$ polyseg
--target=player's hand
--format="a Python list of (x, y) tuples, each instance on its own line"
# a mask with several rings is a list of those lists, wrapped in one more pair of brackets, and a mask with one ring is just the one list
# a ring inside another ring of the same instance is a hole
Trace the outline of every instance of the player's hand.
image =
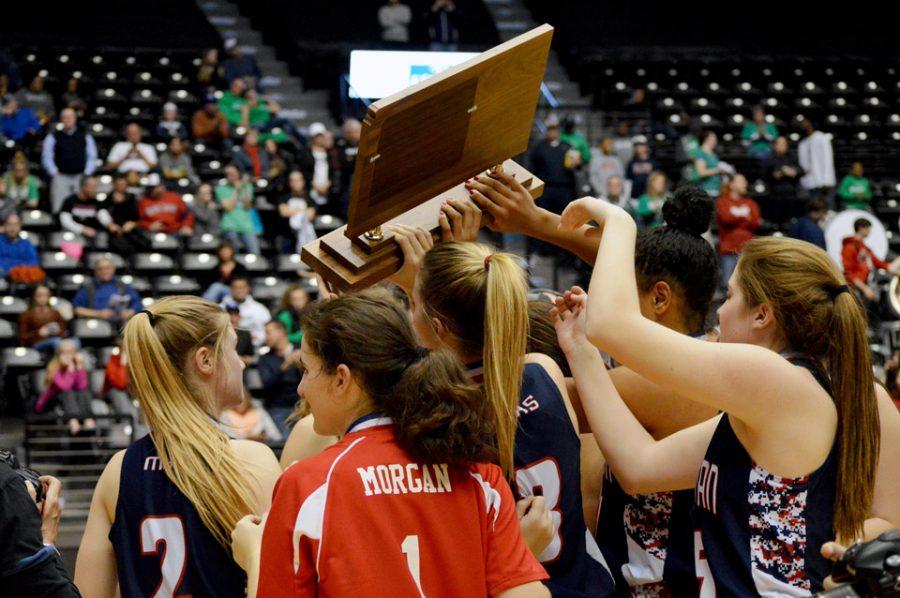
[[(820, 550), (822, 556), (833, 562), (837, 562), (843, 555), (846, 552), (847, 548), (835, 541), (824, 543)], [(823, 584), (825, 589), (832, 589), (841, 584), (835, 582), (830, 574), (824, 581)]]
[(416, 277), (424, 262), (425, 254), (433, 247), (434, 243), (431, 234), (420, 227), (413, 227), (399, 224), (386, 227), (395, 235), (395, 240), (400, 246), (403, 253), (403, 261), (401, 269), (387, 279), (402, 289), (411, 298)]
[(538, 225), (541, 211), (535, 203), (534, 199), (525, 187), (513, 177), (503, 172), (497, 172), (484, 175), (479, 175), (466, 182), (466, 187), (472, 200), (489, 216), (485, 224), (493, 231), (531, 234)]
[(550, 311), (560, 347), (566, 355), (570, 355), (577, 351), (591, 346), (586, 335), (587, 292), (575, 285), (561, 297), (556, 298), (555, 305)]
[(471, 200), (456, 200), (450, 199), (442, 205), (438, 218), (442, 233), (442, 241), (447, 242), (453, 241), (460, 242), (468, 242), (475, 241), (482, 222), (482, 210)]
[(262, 536), (265, 524), (265, 517), (260, 517), (256, 515), (247, 515), (238, 521), (231, 535), (232, 543), (232, 555), (236, 563), (245, 571), (250, 571), (254, 564), (258, 563), (260, 559)]
[(57, 479), (51, 476), (42, 476), (38, 479), (42, 482), (44, 499), (40, 505), (41, 515), (42, 519), (41, 528), (43, 543), (47, 545), (55, 545), (57, 537), (62, 510), (60, 500), (61, 482)]
[(552, 540), (555, 532), (552, 514), (547, 508), (544, 496), (531, 496), (518, 501), (516, 505), (516, 510), (520, 523), (520, 530), (531, 552), (537, 557), (545, 550)]
[(611, 203), (592, 197), (584, 197), (570, 203), (564, 210), (558, 227), (560, 231), (575, 231), (592, 221), (596, 222), (598, 226), (591, 226), (585, 231), (585, 236), (600, 236), (606, 223), (615, 219), (623, 217), (630, 219), (627, 213), (622, 208)]

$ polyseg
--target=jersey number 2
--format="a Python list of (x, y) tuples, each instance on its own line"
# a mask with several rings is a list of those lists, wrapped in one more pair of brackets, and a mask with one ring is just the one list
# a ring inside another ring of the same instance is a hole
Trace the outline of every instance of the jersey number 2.
[(140, 530), (142, 555), (147, 556), (162, 553), (161, 572), (161, 580), (152, 596), (156, 598), (174, 598), (181, 595), (176, 593), (183, 579), (187, 561), (186, 542), (183, 523), (180, 517), (176, 515), (167, 515), (163, 516), (148, 516), (141, 521)]
[(535, 495), (538, 488), (544, 498), (547, 508), (551, 513), (555, 534), (549, 545), (538, 557), (540, 562), (545, 563), (557, 559), (561, 553), (563, 541), (561, 532), (562, 514), (558, 508), (561, 492), (561, 473), (555, 460), (551, 458), (546, 458), (516, 469), (516, 482), (519, 494), (523, 498)]

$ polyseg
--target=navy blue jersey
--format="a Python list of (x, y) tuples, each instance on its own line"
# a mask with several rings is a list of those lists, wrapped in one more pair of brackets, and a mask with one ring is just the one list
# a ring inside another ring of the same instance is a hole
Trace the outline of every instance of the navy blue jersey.
[(206, 528), (195, 508), (163, 471), (155, 446), (149, 435), (137, 441), (126, 450), (122, 464), (115, 520), (108, 535), (116, 556), (119, 585), (122, 597), (170, 597), (174, 596), (213, 597), (241, 597), (245, 596), (246, 576), (224, 547), (220, 545)]
[(602, 552), (615, 578), (617, 589), (622, 595), (691, 597), (699, 594), (693, 558), (693, 528), (691, 518), (694, 490), (656, 493), (632, 496), (625, 493), (607, 465), (604, 474), (596, 538)]
[[(755, 463), (733, 431), (728, 415), (724, 413), (715, 431), (698, 475), (693, 516), (695, 528), (695, 561), (701, 596), (807, 596), (822, 589), (822, 582), (829, 573), (831, 564), (819, 554), (821, 545), (835, 537), (832, 522), (836, 488), (837, 441), (823, 464), (811, 474), (798, 478), (786, 478), (773, 474)], [(811, 370), (826, 388), (820, 369), (812, 367), (808, 362), (790, 359), (797, 365)]]
[[(559, 532), (538, 558), (551, 578), (546, 584), (554, 597), (599, 597), (615, 595), (614, 582), (596, 543), (586, 528), (581, 498), (580, 442), (559, 389), (544, 368), (537, 364), (525, 364), (518, 411), (519, 418), (514, 451), (516, 482), (513, 487), (517, 500), (534, 495), (543, 495)], [(475, 381), (482, 382), (481, 363), (470, 367), (469, 372)]]

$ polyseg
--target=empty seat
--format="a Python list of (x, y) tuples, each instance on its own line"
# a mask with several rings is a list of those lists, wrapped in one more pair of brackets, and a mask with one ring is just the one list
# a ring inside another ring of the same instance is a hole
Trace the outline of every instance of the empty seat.
[(188, 244), (189, 251), (200, 252), (211, 252), (216, 250), (220, 242), (218, 238), (214, 235), (206, 232), (205, 234), (192, 236)]
[(53, 217), (49, 214), (40, 210), (26, 210), (21, 213), (22, 221), (22, 227), (29, 230), (48, 229), (55, 225)]
[(3, 350), (3, 361), (7, 368), (42, 368), (44, 364), (43, 358), (37, 350), (27, 347), (10, 347)]
[(164, 294), (168, 295), (179, 294), (195, 294), (200, 291), (200, 287), (196, 280), (192, 278), (184, 277), (180, 275), (172, 275), (155, 278), (154, 287), (157, 294)]
[(303, 263), (299, 254), (293, 254), (287, 255), (281, 254), (277, 256), (277, 271), (280, 273), (294, 273), (300, 270), (304, 270), (308, 269), (304, 263)]
[(159, 253), (139, 253), (134, 258), (134, 267), (137, 272), (161, 273), (170, 271), (174, 269), (174, 262), (172, 258), (166, 255)]
[(0, 319), (0, 346), (6, 347), (17, 344), (17, 326), (7, 320)]
[(185, 253), (181, 259), (181, 266), (184, 271), (189, 272), (196, 272), (209, 271), (218, 265), (218, 259), (215, 255), (208, 253)]
[(282, 297), (288, 286), (288, 283), (273, 276), (269, 276), (262, 278), (257, 278), (253, 280), (253, 295), (257, 300), (264, 301), (278, 300)]
[(134, 290), (140, 294), (146, 293), (152, 291), (152, 287), (148, 279), (128, 274), (119, 277), (126, 284), (130, 285)]
[(253, 368), (248, 368), (243, 371), (244, 385), (247, 391), (248, 391), (252, 394), (261, 391), (263, 388), (261, 377), (257, 369)]
[(71, 231), (61, 231), (50, 233), (48, 237), (48, 246), (52, 248), (57, 248), (61, 247), (63, 243), (69, 243), (74, 242), (82, 245), (86, 245), (86, 238)]
[(269, 263), (266, 258), (252, 254), (235, 255), (235, 260), (243, 265), (251, 272), (267, 272), (270, 268)]
[(83, 344), (96, 346), (108, 344), (117, 335), (117, 331), (109, 321), (91, 318), (91, 319), (76, 318), (71, 324), (72, 336), (79, 338)]
[(151, 245), (154, 250), (166, 252), (171, 251), (177, 251), (180, 247), (179, 240), (173, 235), (169, 235), (159, 231), (151, 236)]

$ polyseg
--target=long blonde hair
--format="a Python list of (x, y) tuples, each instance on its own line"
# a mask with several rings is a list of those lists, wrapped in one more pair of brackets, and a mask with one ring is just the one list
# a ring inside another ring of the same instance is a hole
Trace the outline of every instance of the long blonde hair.
[(845, 280), (828, 254), (809, 243), (792, 239), (767, 237), (754, 239), (744, 249), (737, 268), (737, 281), (745, 295), (748, 306), (755, 306), (766, 302), (771, 305), (775, 319), (790, 348), (808, 355), (820, 363), (829, 376), (833, 398), (838, 414), (838, 467), (833, 525), (840, 538), (851, 540), (861, 536), (863, 525), (872, 503), (880, 443), (880, 427), (867, 334), (867, 319), (860, 301), (843, 287)]
[(525, 273), (510, 254), (497, 252), (485, 245), (474, 243), (442, 243), (427, 252), (419, 278), (419, 291), (425, 314), (430, 318), (438, 317), (459, 342), (462, 353), (483, 355), (485, 395), (493, 413), (500, 464), (506, 476), (511, 478), (514, 468), (514, 443), (518, 420), (517, 410), (523, 373), (525, 351), (528, 332), (527, 289)]
[(230, 533), (239, 519), (250, 513), (255, 502), (246, 482), (247, 470), (240, 462), (227, 437), (215, 424), (216, 409), (210, 397), (202, 397), (191, 385), (185, 373), (187, 364), (198, 347), (209, 347), (212, 351), (218, 368), (224, 367), (224, 343), (230, 323), (228, 316), (216, 304), (191, 296), (171, 296), (159, 300), (151, 308), (132, 317), (124, 328), (124, 348), (129, 360), (130, 389), (140, 403), (165, 473), (194, 506), (206, 527), (222, 546), (230, 548)]

